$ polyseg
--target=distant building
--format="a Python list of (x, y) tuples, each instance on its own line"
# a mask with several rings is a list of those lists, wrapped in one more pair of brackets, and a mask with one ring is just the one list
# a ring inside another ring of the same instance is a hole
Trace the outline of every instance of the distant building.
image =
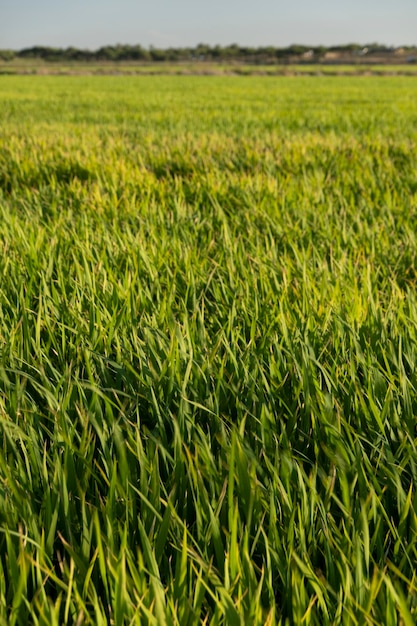
[(335, 61), (339, 59), (340, 57), (340, 53), (332, 51), (329, 51), (325, 53), (323, 58), (327, 61)]

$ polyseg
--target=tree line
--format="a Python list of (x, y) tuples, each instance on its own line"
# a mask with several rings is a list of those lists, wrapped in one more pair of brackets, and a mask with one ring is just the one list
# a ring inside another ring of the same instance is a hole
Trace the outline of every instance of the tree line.
[[(297, 57), (313, 61), (320, 59), (327, 52), (332, 52), (352, 54), (360, 54), (364, 49), (369, 53), (384, 53), (393, 52), (392, 48), (378, 44), (369, 44), (365, 46), (357, 44), (351, 44), (331, 47), (319, 46), (314, 47), (296, 44), (286, 47), (276, 47), (272, 46), (256, 47), (241, 46), (237, 44), (225, 46), (216, 45), (212, 46), (201, 43), (194, 47), (164, 48), (151, 47), (147, 48), (138, 45), (110, 45), (101, 47), (96, 50), (80, 49), (74, 47), (62, 48), (42, 46), (36, 46), (19, 50), (0, 50), (0, 59), (4, 61), (10, 61), (14, 59), (39, 59), (49, 62), (92, 62), (111, 61), (172, 62), (199, 61), (228, 62), (233, 61), (247, 63), (272, 63), (289, 61)], [(404, 50), (411, 49), (404, 46)]]

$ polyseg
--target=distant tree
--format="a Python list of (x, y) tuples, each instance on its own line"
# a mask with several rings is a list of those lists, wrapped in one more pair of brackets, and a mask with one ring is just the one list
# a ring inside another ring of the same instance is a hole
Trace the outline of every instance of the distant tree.
[(212, 58), (217, 60), (222, 58), (223, 56), (223, 50), (222, 46), (218, 45), (215, 45), (211, 50), (211, 54)]
[(145, 49), (140, 45), (137, 45), (132, 47), (131, 52), (132, 57), (131, 55), (132, 60), (148, 61), (150, 59), (150, 55), (149, 51)]
[(0, 50), (0, 59), (3, 61), (11, 61), (14, 57), (15, 59), (15, 53), (13, 50), (3, 49), (5, 50)]
[(199, 60), (205, 60), (210, 56), (211, 56), (210, 52), (211, 50), (209, 44), (199, 43), (194, 49), (194, 56)]
[(298, 56), (300, 56), (309, 50), (310, 50), (310, 48), (304, 45), (294, 44), (287, 48), (287, 53), (291, 55)]
[[(173, 62), (186, 61), (191, 59), (199, 61), (212, 60), (219, 62), (226, 62), (235, 61), (243, 63), (284, 63), (299, 59), (305, 61), (307, 57), (312, 60), (320, 59), (326, 52), (332, 52), (354, 54), (366, 49), (369, 54), (392, 52), (392, 48), (375, 43), (364, 46), (354, 43), (328, 47), (322, 46), (310, 47), (303, 45), (295, 44), (282, 48), (271, 46), (255, 47), (240, 46), (236, 43), (226, 46), (217, 45), (213, 46), (200, 42), (197, 46), (189, 48), (170, 48), (166, 49), (150, 46), (149, 50), (144, 49), (140, 44), (134, 45), (120, 44), (104, 46), (94, 51), (88, 50), (82, 50), (72, 47), (65, 49), (41, 46), (26, 48), (16, 52), (8, 50), (0, 51), (0, 59), (7, 60), (15, 57), (24, 58), (42, 59), (49, 62), (70, 61), (107, 61), (111, 62), (128, 61), (149, 61), (160, 62), (169, 61)], [(414, 46), (403, 48), (409, 52), (417, 50)]]
[(103, 46), (96, 51), (95, 54), (96, 59), (102, 61), (113, 61), (117, 60), (118, 54), (117, 50), (115, 47), (111, 46)]
[(386, 52), (390, 49), (385, 45), (384, 45), (374, 42), (375, 43), (365, 44), (365, 46), (361, 46), (361, 48), (365, 48), (364, 47), (368, 48), (369, 53), (377, 53)]
[(220, 58), (222, 60), (234, 60), (238, 58), (239, 56), (239, 46), (235, 43), (228, 46), (223, 47), (221, 50), (222, 52)]
[(161, 62), (166, 60), (167, 59), (167, 55), (165, 50), (157, 48), (150, 46), (149, 55), (150, 53), (150, 58), (152, 61)]

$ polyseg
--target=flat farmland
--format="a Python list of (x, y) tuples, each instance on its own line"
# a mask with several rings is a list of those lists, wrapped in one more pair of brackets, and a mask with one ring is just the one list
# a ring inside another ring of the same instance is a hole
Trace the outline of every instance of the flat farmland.
[(0, 624), (180, 625), (415, 624), (417, 620), (417, 81), (412, 77), (0, 76)]

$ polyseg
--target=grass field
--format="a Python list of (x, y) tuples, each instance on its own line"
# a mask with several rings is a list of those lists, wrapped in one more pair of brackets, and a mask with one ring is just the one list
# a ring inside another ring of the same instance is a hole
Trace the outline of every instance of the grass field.
[(0, 77), (0, 625), (212, 625), (415, 624), (417, 620), (417, 370), (417, 84), (413, 78), (307, 77)]
[(226, 63), (193, 61), (172, 63), (168, 62), (112, 62), (108, 61), (98, 62), (83, 62), (79, 61), (67, 62), (50, 62), (40, 59), (27, 59), (17, 58), (10, 61), (0, 61), (0, 75), (127, 75), (131, 76), (162, 75), (173, 76), (177, 75), (252, 76), (301, 76), (308, 75), (319, 76), (324, 75), (332, 76), (336, 75), (361, 76), (378, 75), (417, 76), (417, 65), (412, 63), (364, 63), (360, 62), (347, 64), (333, 63), (303, 63), (297, 64), (291, 63), (251, 64), (235, 62)]

